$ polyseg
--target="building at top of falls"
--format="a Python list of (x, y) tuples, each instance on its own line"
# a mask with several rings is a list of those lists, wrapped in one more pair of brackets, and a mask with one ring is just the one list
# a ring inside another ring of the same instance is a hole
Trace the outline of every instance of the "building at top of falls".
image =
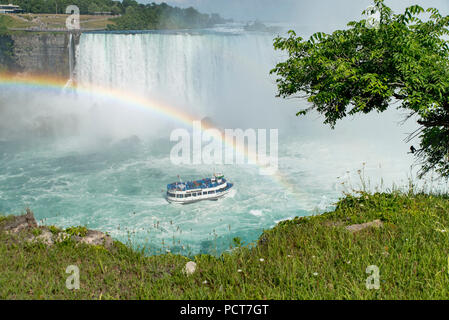
[(24, 11), (24, 10), (20, 8), (20, 6), (12, 4), (0, 4), (0, 14), (6, 14), (19, 13), (23, 13)]

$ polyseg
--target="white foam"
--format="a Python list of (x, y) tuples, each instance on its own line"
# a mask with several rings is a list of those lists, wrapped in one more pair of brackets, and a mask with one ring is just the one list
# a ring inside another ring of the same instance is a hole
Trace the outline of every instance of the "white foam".
[(263, 216), (263, 210), (250, 210), (250, 214), (251, 214), (255, 216), (259, 217)]

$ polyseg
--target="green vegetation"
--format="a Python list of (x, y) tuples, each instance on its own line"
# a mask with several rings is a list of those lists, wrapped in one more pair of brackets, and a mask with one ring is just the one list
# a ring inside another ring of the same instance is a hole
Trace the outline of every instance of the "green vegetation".
[[(0, 34), (9, 34), (22, 35), (27, 33), (22, 30), (10, 30), (14, 29), (41, 30), (38, 32), (34, 30), (34, 34), (45, 33), (49, 33), (47, 30), (59, 30), (64, 31), (66, 27), (66, 23), (67, 15), (41, 14), (17, 14), (13, 15), (0, 15)], [(115, 23), (110, 20), (111, 16), (102, 16), (80, 15), (80, 27), (83, 29), (88, 29), (105, 30), (107, 26)], [(50, 33), (59, 33), (57, 31), (51, 31)]]
[[(192, 7), (184, 9), (170, 6), (165, 3), (158, 4), (154, 3), (148, 4), (139, 4), (137, 1), (131, 0), (118, 1), (106, 0), (35, 0), (31, 1), (27, 0), (17, 0), (13, 3), (20, 6), (26, 13), (41, 14), (65, 14), (66, 8), (70, 5), (76, 5), (80, 10), (80, 14), (84, 15), (93, 14), (100, 12), (106, 12), (112, 15), (121, 15), (108, 21), (112, 22), (106, 25), (109, 30), (137, 30), (160, 29), (176, 29), (199, 28), (209, 27), (215, 24), (226, 22), (217, 14), (202, 14)], [(0, 3), (8, 4), (11, 0), (0, 0)]]
[[(302, 115), (314, 110), (326, 117), (324, 122), (334, 127), (337, 121), (347, 116), (374, 111), (383, 112), (394, 102), (398, 102), (397, 107), (406, 110), (409, 118), (417, 119), (420, 128), (409, 136), (411, 140), (417, 136), (420, 140), (420, 146), (416, 152), (417, 158), (422, 166), (421, 176), (434, 170), (443, 176), (449, 176), (449, 47), (447, 39), (449, 32), (449, 16), (443, 17), (437, 9), (432, 8), (425, 10), (419, 6), (411, 6), (402, 14), (395, 14), (384, 4), (383, 0), (374, 0), (374, 9), (378, 15), (378, 26), (366, 20), (350, 22), (346, 30), (338, 30), (330, 34), (316, 33), (307, 40), (297, 37), (294, 31), (290, 31), (288, 38), (278, 37), (274, 43), (275, 48), (287, 52), (289, 57), (286, 61), (278, 64), (271, 72), (278, 75), (279, 96), (305, 98), (311, 103), (311, 107), (298, 113)], [(420, 19), (423, 14), (426, 18)]]
[(27, 13), (41, 13), (64, 14), (66, 9), (69, 5), (75, 5), (79, 7), (81, 14), (92, 14), (95, 12), (106, 11), (115, 14), (121, 14), (132, 1), (124, 0), (123, 2), (119, 1), (105, 0), (31, 0), (0, 0), (0, 4), (7, 4), (12, 3), (19, 6)]
[(13, 218), (15, 216), (10, 215), (8, 216), (2, 215), (0, 212), (0, 224), (8, 220)]
[(282, 28), (278, 27), (269, 27), (257, 20), (252, 23), (249, 23), (245, 25), (244, 30), (248, 31), (263, 32), (268, 32), (273, 33), (280, 32)]
[(159, 5), (152, 3), (154, 4), (142, 5), (129, 5), (126, 9), (122, 17), (112, 19), (116, 23), (108, 26), (108, 30), (138, 30), (161, 29), (177, 29), (200, 28), (210, 27), (216, 24), (226, 22), (217, 14), (210, 15), (206, 14), (202, 14), (192, 7), (186, 9), (182, 9), (177, 7), (172, 7), (164, 3)]
[(36, 237), (42, 234), (42, 230), (39, 228), (33, 228), (35, 229), (31, 229), (33, 230), (31, 231), (34, 236)]
[[(316, 216), (285, 221), (263, 234), (256, 245), (241, 247), (220, 256), (199, 255), (192, 258), (197, 264), (197, 271), (188, 277), (182, 270), (189, 259), (182, 256), (167, 254), (149, 257), (118, 242), (109, 250), (96, 246), (91, 246), (64, 241), (47, 248), (44, 244), (20, 241), (20, 236), (0, 234), (0, 299), (7, 299), (449, 299), (448, 255), (449, 219), (449, 196), (442, 196), (396, 192), (370, 194), (361, 192), (355, 195), (348, 195), (338, 202), (335, 211)], [(69, 290), (64, 286), (68, 275), (65, 271), (70, 264), (80, 268), (80, 290)], [(370, 290), (366, 289), (367, 266), (377, 265), (380, 272), (380, 290)], [(367, 222), (381, 218), (384, 226), (368, 228), (354, 233), (344, 229), (348, 225)]]
[(59, 228), (55, 226), (51, 225), (49, 226), (48, 227), (48, 228), (51, 233), (56, 235), (57, 234), (63, 231), (62, 230), (62, 229)]
[(9, 34), (8, 34), (6, 26), (11, 18), (6, 16), (0, 16), (0, 72), (9, 71), (7, 66), (11, 66), (14, 68), (15, 64), (14, 49), (14, 42)]
[(65, 232), (70, 235), (73, 235), (83, 237), (87, 235), (88, 231), (89, 230), (85, 227), (83, 226), (80, 226), (76, 227), (71, 227), (66, 229)]
[(0, 15), (0, 34), (2, 34), (6, 32), (8, 28), (9, 27), (14, 24), (14, 20), (12, 17), (4, 15)]

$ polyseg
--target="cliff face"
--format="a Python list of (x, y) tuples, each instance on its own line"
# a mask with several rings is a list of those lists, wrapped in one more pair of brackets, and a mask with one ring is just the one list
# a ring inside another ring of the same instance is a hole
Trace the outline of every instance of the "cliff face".
[[(4, 35), (0, 36), (0, 64), (3, 68), (13, 72), (23, 72), (35, 74), (44, 74), (64, 77), (68, 78), (70, 73), (69, 48), (70, 35), (66, 33), (38, 33), (27, 33), (29, 34), (11, 35)], [(79, 35), (73, 35), (73, 44), (77, 44), (79, 40)]]

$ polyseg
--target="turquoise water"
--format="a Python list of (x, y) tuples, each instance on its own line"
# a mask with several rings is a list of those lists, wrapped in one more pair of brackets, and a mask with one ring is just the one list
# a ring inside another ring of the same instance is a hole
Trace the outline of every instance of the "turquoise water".
[[(384, 184), (389, 184), (388, 179), (404, 186), (407, 182), (408, 165), (407, 159), (383, 144), (383, 140), (372, 141), (373, 145), (366, 145), (363, 139), (346, 142), (356, 129), (349, 124), (344, 130), (333, 132), (326, 128), (314, 130), (320, 139), (293, 137), (280, 134), (279, 169), (295, 189), (290, 189), (273, 177), (259, 175), (258, 167), (247, 165), (208, 166), (202, 165), (176, 166), (170, 163), (169, 153), (174, 143), (169, 141), (169, 135), (158, 138), (140, 138), (136, 136), (106, 141), (94, 136), (89, 139), (98, 141), (85, 147), (86, 139), (78, 136), (49, 137), (5, 140), (0, 143), (0, 212), (18, 214), (30, 206), (40, 224), (63, 226), (83, 225), (109, 233), (115, 238), (125, 242), (130, 241), (135, 246), (146, 246), (152, 254), (168, 250), (185, 254), (206, 253), (219, 253), (230, 248), (233, 237), (239, 237), (247, 243), (256, 241), (263, 230), (273, 227), (277, 222), (297, 216), (316, 214), (332, 208), (333, 204), (350, 184), (355, 187), (360, 186), (357, 171), (365, 166), (366, 177), (376, 186), (380, 186), (380, 176), (385, 179)], [(230, 195), (218, 201), (207, 201), (186, 205), (176, 205), (167, 203), (164, 197), (166, 185), (177, 180), (178, 173), (185, 180), (209, 177), (217, 169), (224, 172), (227, 178), (235, 184), (234, 189)], [(317, 129), (322, 125), (316, 122)]]
[[(208, 201), (187, 205), (168, 204), (164, 198), (166, 184), (177, 180), (177, 173), (185, 180), (210, 176), (214, 169), (208, 166), (185, 168), (173, 167), (166, 153), (157, 152), (151, 142), (144, 142), (135, 137), (94, 152), (67, 151), (51, 143), (27, 145), (8, 142), (1, 142), (0, 191), (0, 212), (19, 213), (29, 206), (33, 210), (37, 219), (43, 224), (52, 224), (62, 227), (81, 225), (108, 232), (115, 238), (125, 241), (131, 240), (133, 244), (149, 246), (153, 252), (169, 249), (173, 252), (193, 253), (202, 252), (209, 253), (220, 252), (228, 248), (234, 237), (240, 237), (248, 243), (257, 239), (263, 229), (273, 226), (277, 221), (295, 216), (310, 214), (307, 210), (298, 207), (295, 198), (269, 177), (259, 176), (258, 168), (247, 165), (225, 167), (226, 175), (236, 186), (229, 196), (218, 201)], [(298, 172), (294, 177), (299, 180), (302, 174)]]

